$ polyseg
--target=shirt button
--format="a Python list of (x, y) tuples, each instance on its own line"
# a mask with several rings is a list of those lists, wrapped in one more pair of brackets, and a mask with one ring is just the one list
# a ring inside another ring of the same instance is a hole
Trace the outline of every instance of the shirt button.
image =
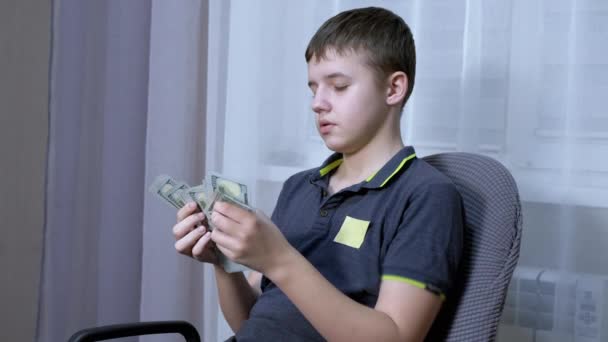
[(327, 196), (327, 191), (323, 190), (322, 192), (322, 196), (324, 197)]
[(328, 215), (328, 211), (326, 210), (321, 210), (320, 212), (320, 216), (322, 217), (326, 217)]

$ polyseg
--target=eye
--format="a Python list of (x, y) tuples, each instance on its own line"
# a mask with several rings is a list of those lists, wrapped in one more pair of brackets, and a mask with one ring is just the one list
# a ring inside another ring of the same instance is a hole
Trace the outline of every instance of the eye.
[(334, 87), (336, 91), (340, 92), (346, 90), (348, 87), (348, 85), (337, 85)]

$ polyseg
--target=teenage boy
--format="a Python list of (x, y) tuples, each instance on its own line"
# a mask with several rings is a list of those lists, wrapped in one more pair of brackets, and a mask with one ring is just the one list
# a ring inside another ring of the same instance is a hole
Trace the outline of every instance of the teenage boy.
[[(293, 175), (285, 182), (271, 220), (260, 212), (252, 213), (226, 203), (217, 203), (210, 218), (217, 228), (210, 232), (203, 226), (195, 228), (205, 217), (192, 204), (180, 210), (173, 230), (177, 250), (198, 260), (214, 264), (221, 309), (238, 341), (418, 341), (424, 340), (454, 281), (462, 247), (462, 222), (460, 197), (453, 184), (443, 175), (415, 155), (414, 149), (403, 145), (399, 125), (402, 110), (413, 89), (415, 72), (415, 48), (411, 32), (402, 18), (387, 10), (379, 8), (361, 8), (340, 13), (324, 23), (312, 38), (305, 53), (308, 69), (308, 83), (313, 95), (312, 106), (320, 135), (328, 148), (335, 152), (320, 167)], [(229, 258), (255, 269), (247, 278), (242, 273), (227, 274), (217, 263), (213, 248), (217, 248)]]

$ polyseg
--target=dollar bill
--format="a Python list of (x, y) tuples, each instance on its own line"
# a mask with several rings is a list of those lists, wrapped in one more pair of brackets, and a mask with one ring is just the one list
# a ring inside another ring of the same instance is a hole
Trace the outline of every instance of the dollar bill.
[(178, 182), (166, 195), (169, 199), (175, 203), (178, 208), (182, 208), (186, 203), (183, 199), (183, 192), (188, 190), (190, 187), (187, 183), (183, 182)]
[(188, 189), (184, 190), (178, 192), (178, 196), (179, 195), (182, 202), (186, 204), (190, 202), (196, 201), (191, 197), (189, 193), (189, 191), (191, 188)]
[(207, 226), (211, 231), (215, 228), (211, 221), (208, 220), (210, 213), (206, 210), (209, 196), (207, 194), (207, 190), (203, 181), (203, 184), (187, 189), (187, 190), (183, 192), (187, 195), (184, 196), (187, 198), (186, 203), (190, 201), (194, 201), (197, 205), (197, 206), (200, 211), (205, 213), (206, 218), (204, 222), (205, 226)]
[(247, 187), (246, 185), (226, 178), (214, 172), (210, 174), (209, 179), (210, 184), (213, 191), (219, 190), (221, 192), (230, 196), (235, 199), (239, 202), (247, 205), (249, 202)]
[[(191, 187), (185, 182), (175, 180), (171, 177), (167, 175), (161, 175), (156, 178), (149, 187), (149, 191), (165, 201), (177, 209), (181, 208), (189, 202), (192, 201), (196, 202), (200, 210), (209, 218), (213, 210), (215, 204), (220, 201), (227, 202), (249, 211), (255, 211), (249, 204), (249, 196), (247, 186), (242, 183), (228, 179), (218, 173), (213, 172), (197, 186)], [(225, 271), (231, 273), (250, 270), (249, 268), (233, 261), (228, 258), (216, 249), (218, 256), (218, 260)], [(216, 229), (210, 220), (206, 219), (204, 223), (210, 230)]]
[[(246, 204), (228, 194), (224, 193), (222, 187), (217, 187), (207, 205), (205, 212), (209, 214), (213, 212), (214, 207), (216, 203), (220, 201), (230, 203), (241, 208), (249, 211), (253, 211), (254, 209)], [(218, 251), (218, 259), (224, 270), (229, 273), (241, 272), (250, 270), (250, 268), (238, 263), (234, 262)], [(209, 227), (212, 229), (215, 229), (215, 227)], [(211, 221), (209, 222), (212, 226)]]
[(249, 271), (252, 270), (248, 267), (244, 265), (235, 262), (231, 260), (223, 254), (218, 250), (217, 257), (218, 255), (218, 260), (223, 269), (228, 273), (232, 273)]
[[(227, 202), (249, 211), (253, 211), (253, 208), (249, 206), (249, 198), (248, 189), (245, 184), (229, 179), (215, 172), (211, 172), (208, 177), (208, 188), (213, 191), (213, 193), (207, 205), (206, 210), (208, 213), (212, 213), (215, 204), (219, 201)], [(218, 253), (218, 259), (224, 270), (229, 273), (242, 272), (250, 270), (250, 268), (231, 260), (221, 253)]]
[(178, 182), (177, 182), (169, 176), (165, 175), (160, 175), (153, 181), (148, 190), (164, 200), (168, 203), (176, 208), (182, 208), (178, 204), (168, 197), (168, 193), (169, 193), (177, 186)]
[(186, 192), (190, 198), (192, 200), (196, 202), (198, 206), (201, 211), (206, 211), (207, 206), (209, 198), (207, 194), (207, 190), (204, 184), (202, 184), (197, 186), (189, 188)]
[(210, 213), (212, 212), (216, 203), (220, 201), (229, 203), (251, 212), (255, 210), (246, 204), (243, 203), (237, 199), (228, 194), (224, 193), (221, 188), (218, 188), (213, 194), (206, 207), (206, 211)]

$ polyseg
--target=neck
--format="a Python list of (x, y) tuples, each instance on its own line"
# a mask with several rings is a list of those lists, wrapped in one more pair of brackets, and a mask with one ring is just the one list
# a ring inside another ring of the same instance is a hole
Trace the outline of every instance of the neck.
[(335, 176), (344, 181), (350, 183), (357, 183), (362, 181), (379, 170), (396, 154), (404, 147), (398, 123), (385, 126), (386, 131), (379, 134), (367, 144), (354, 151), (343, 153), (343, 161), (336, 172)]

